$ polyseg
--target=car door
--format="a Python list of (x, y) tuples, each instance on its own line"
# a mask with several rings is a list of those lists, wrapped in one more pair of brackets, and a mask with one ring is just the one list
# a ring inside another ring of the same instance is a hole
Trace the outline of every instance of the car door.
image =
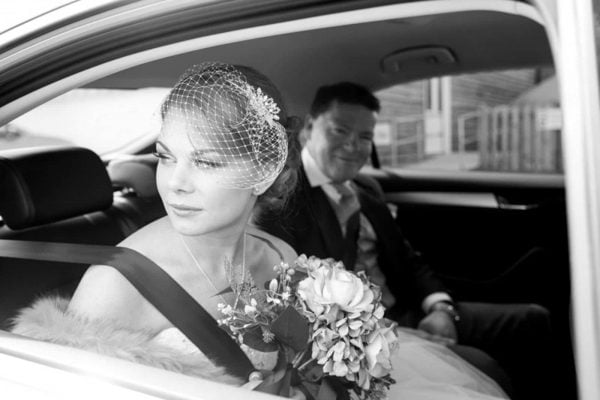
[[(534, 1), (544, 19), (558, 77), (555, 99), (559, 100), (561, 111), (546, 113), (546, 130), (554, 130), (559, 123), (562, 136), (558, 143), (560, 158), (552, 171), (505, 171), (502, 167), (494, 171), (459, 171), (466, 162), (459, 157), (451, 171), (442, 169), (383, 167), (363, 171), (379, 180), (400, 228), (431, 265), (464, 300), (509, 302), (516, 301), (535, 301), (549, 307), (555, 316), (560, 335), (572, 339), (576, 357), (575, 367), (566, 367), (564, 363), (570, 362), (568, 352), (563, 351), (558, 366), (564, 367), (565, 381), (559, 384), (562, 388), (568, 379), (574, 379), (573, 369), (577, 369), (579, 399), (591, 399), (600, 397), (600, 386), (597, 373), (600, 363), (599, 339), (600, 273), (599, 197), (598, 164), (600, 160), (598, 83), (593, 14), (600, 10), (598, 1), (556, 2)], [(380, 136), (384, 143), (389, 140), (389, 127), (381, 127)], [(400, 118), (403, 124), (414, 120), (410, 115)], [(378, 145), (379, 160), (387, 155)]]
[(600, 2), (588, 0), (576, 2), (557, 2), (558, 26), (551, 34), (555, 41), (554, 49), (560, 74), (560, 89), (563, 102), (564, 129), (565, 133), (564, 149), (571, 274), (573, 314), (573, 327), (580, 399), (600, 398), (600, 382), (597, 378), (600, 370), (600, 298), (597, 291), (600, 286), (600, 220), (598, 213), (600, 206), (600, 177), (597, 172), (600, 165), (600, 107), (598, 85), (598, 20), (600, 9)]
[[(375, 158), (372, 167), (362, 171), (379, 181), (399, 228), (412, 245), (445, 282), (456, 300), (503, 303), (535, 303), (546, 307), (552, 314), (561, 369), (574, 395), (574, 368), (570, 330), (571, 285), (565, 189), (563, 146), (564, 134), (555, 65), (549, 57), (540, 56), (539, 64), (507, 68), (498, 65), (496, 69), (444, 76), (386, 87), (377, 93), (382, 106), (375, 136)], [(522, 40), (519, 48), (551, 54), (550, 36)], [(480, 52), (482, 47), (473, 40), (470, 52)], [(464, 53), (455, 52), (457, 59), (469, 57)], [(510, 35), (503, 30), (498, 35)]]
[(408, 172), (390, 173), (380, 180), (388, 201), (395, 206), (398, 226), (417, 250), (462, 299), (476, 301), (517, 302), (535, 302), (551, 306), (568, 302), (568, 257), (564, 189), (561, 177), (501, 175), (481, 173)]

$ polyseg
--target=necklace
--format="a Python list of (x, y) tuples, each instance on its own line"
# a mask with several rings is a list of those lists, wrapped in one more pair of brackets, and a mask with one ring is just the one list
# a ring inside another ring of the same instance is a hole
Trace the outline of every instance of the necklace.
[[(179, 236), (186, 250), (194, 262), (196, 266), (215, 291), (215, 293), (222, 299), (225, 304), (229, 303), (224, 297), (221, 290), (218, 289), (212, 280), (202, 267), (188, 245), (182, 236)], [(245, 261), (246, 245), (246, 236), (244, 231), (243, 237), (242, 258), (242, 270), (245, 274), (246, 259)]]

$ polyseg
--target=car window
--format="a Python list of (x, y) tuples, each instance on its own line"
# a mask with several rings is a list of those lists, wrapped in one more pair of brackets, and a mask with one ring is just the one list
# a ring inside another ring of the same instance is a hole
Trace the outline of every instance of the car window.
[(134, 90), (110, 89), (75, 89), (33, 109), (0, 128), (0, 150), (14, 148), (49, 145), (74, 145), (89, 148), (101, 155), (118, 150), (140, 138), (158, 132), (158, 112), (161, 100), (166, 96), (168, 88), (145, 88)]
[(375, 136), (375, 143), (382, 168), (395, 169), (463, 170), (561, 174), (563, 170), (560, 134), (562, 125), (556, 78), (553, 69), (548, 67), (498, 71), (442, 77), (397, 85), (377, 92), (382, 106)]

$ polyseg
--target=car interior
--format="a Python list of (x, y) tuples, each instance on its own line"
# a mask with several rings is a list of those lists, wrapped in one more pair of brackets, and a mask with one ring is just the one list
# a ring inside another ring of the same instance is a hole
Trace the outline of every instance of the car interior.
[[(504, 172), (392, 170), (378, 167), (376, 159), (362, 173), (376, 184), (394, 210), (399, 228), (452, 290), (458, 300), (539, 303), (552, 312), (563, 364), (567, 370), (565, 381), (573, 378), (569, 323), (569, 271), (564, 182), (561, 175), (513, 174)], [(354, 81), (376, 91), (395, 85), (433, 77), (527, 67), (544, 68), (553, 66), (550, 47), (543, 24), (519, 13), (484, 10), (466, 10), (448, 13), (433, 13), (359, 23), (345, 24), (291, 32), (200, 47), (135, 65), (81, 84), (86, 88), (115, 88), (132, 90), (148, 87), (170, 87), (187, 67), (202, 61), (218, 61), (251, 66), (269, 76), (284, 94), (291, 114), (303, 117), (317, 86), (340, 81)], [(140, 227), (166, 214), (154, 185), (156, 161), (151, 154), (155, 137), (147, 136), (134, 143), (136, 150), (128, 154), (101, 154), (76, 146), (42, 147), (0, 151), (0, 239), (115, 245)], [(39, 296), (49, 293), (71, 294), (87, 265), (0, 258), (0, 329), (8, 329), (17, 311)], [(74, 59), (65, 70), (57, 63), (54, 79), (85, 69), (87, 64)], [(16, 88), (0, 87), (0, 98), (7, 101), (21, 93)], [(15, 86), (29, 71), (13, 71)], [(202, 35), (207, 28), (200, 27), (183, 35)], [(33, 79), (28, 85), (42, 85), (42, 81)], [(143, 45), (149, 47), (154, 39), (150, 38)], [(165, 39), (175, 42), (175, 33)]]
[[(156, 193), (133, 192), (133, 186), (128, 186), (129, 192), (115, 191), (106, 167), (98, 155), (88, 149), (71, 147), (48, 148), (36, 148), (3, 152), (0, 170), (0, 181), (4, 189), (0, 207), (4, 222), (0, 235), (3, 239), (90, 244), (115, 245), (142, 226), (164, 214), (164, 210)], [(2, 277), (0, 307), (1, 329), (7, 329), (10, 325), (10, 318), (15, 316), (15, 311), (30, 304), (35, 297), (42, 294), (54, 293), (70, 296), (85, 271), (85, 265), (63, 264), (23, 260), (1, 259), (0, 266)], [(120, 185), (117, 177), (114, 185)]]

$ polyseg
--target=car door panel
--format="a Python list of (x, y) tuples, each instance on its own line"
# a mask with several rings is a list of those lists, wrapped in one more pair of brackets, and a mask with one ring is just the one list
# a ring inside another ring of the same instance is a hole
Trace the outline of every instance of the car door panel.
[(518, 302), (523, 301), (550, 304), (556, 302), (557, 292), (562, 297), (568, 296), (568, 258), (564, 190), (560, 177), (527, 177), (508, 174), (473, 175), (468, 173), (451, 174), (386, 172), (374, 174), (384, 190), (386, 199), (395, 210), (398, 226), (413, 246), (456, 293), (459, 298), (480, 301)]

